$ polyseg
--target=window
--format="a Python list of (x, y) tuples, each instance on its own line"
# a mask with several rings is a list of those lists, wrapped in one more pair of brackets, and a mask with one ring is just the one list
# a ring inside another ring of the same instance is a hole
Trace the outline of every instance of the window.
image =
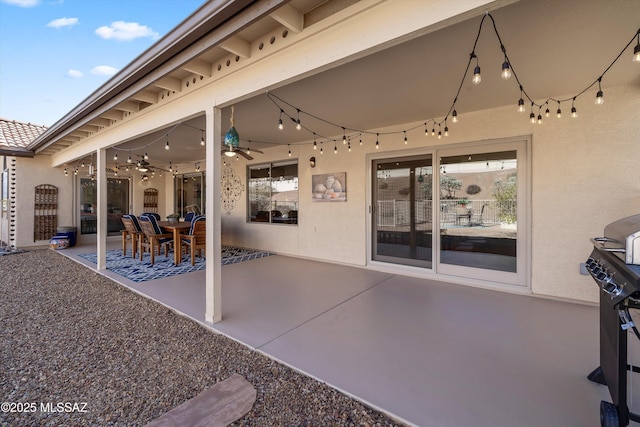
[(248, 190), (249, 204), (248, 221), (253, 222), (262, 222), (282, 224), (298, 224), (298, 165), (296, 161), (249, 166), (248, 171)]

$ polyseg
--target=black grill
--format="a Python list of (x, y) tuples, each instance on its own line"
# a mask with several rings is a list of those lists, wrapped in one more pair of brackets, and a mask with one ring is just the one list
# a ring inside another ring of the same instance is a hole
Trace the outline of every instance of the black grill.
[[(629, 421), (640, 422), (640, 416), (630, 412), (627, 403), (627, 371), (638, 373), (640, 369), (627, 364), (627, 346), (628, 330), (633, 330), (640, 339), (638, 332), (632, 321), (629, 309), (640, 309), (640, 265), (625, 263), (625, 251), (618, 248), (612, 248), (610, 243), (621, 240), (605, 238), (591, 239), (595, 246), (586, 264), (587, 270), (600, 288), (600, 366), (590, 373), (588, 379), (608, 386), (613, 403), (602, 401), (600, 409), (602, 427), (628, 426)], [(609, 229), (615, 229), (615, 222), (605, 228), (605, 232)]]

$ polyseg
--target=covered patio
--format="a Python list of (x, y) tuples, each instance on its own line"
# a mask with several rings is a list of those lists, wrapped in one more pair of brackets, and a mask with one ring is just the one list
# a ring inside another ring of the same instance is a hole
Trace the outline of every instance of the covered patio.
[[(586, 376), (598, 363), (598, 342), (592, 336), (598, 325), (598, 307), (467, 287), (363, 269), (277, 255), (222, 267), (223, 320), (213, 325), (204, 319), (204, 270), (137, 284), (107, 270), (98, 271), (115, 281), (223, 334), (346, 393), (410, 425), (429, 426), (489, 425), (497, 427), (555, 425), (582, 427), (598, 425), (600, 400), (607, 399), (607, 388), (588, 381)], [(90, 245), (66, 249), (60, 253), (95, 270), (95, 265), (77, 255), (94, 249)], [(109, 249), (118, 249), (118, 242), (109, 242)], [(640, 354), (632, 348), (630, 354)]]
[[(96, 184), (95, 234), (82, 235), (78, 246), (60, 252), (145, 296), (411, 424), (425, 426), (490, 425), (494, 426), (597, 425), (599, 402), (608, 399), (607, 389), (585, 379), (598, 364), (598, 287), (578, 269), (590, 252), (589, 238), (600, 233), (603, 225), (638, 210), (628, 199), (637, 193), (638, 69), (626, 55), (601, 82), (608, 96), (604, 107), (595, 104), (596, 87), (585, 87), (604, 70), (636, 29), (637, 3), (616, 9), (601, 2), (488, 1), (440, 2), (277, 0), (267, 2), (207, 2), (171, 34), (143, 54), (40, 137), (29, 147), (55, 167), (70, 173), (62, 200), (68, 208), (65, 219), (77, 225), (82, 221), (80, 188), (89, 171)], [(182, 207), (177, 180), (197, 172), (207, 224), (206, 269), (142, 283), (125, 279), (107, 269), (106, 252), (121, 246), (109, 233), (108, 183), (131, 157), (146, 160), (157, 176), (131, 170), (123, 177), (130, 195), (125, 210), (138, 215), (147, 208), (143, 193), (150, 187), (158, 191), (157, 209), (164, 217)], [(455, 211), (463, 197), (445, 197), (444, 176), (462, 171), (469, 161), (484, 170), (487, 195), (498, 178), (510, 179), (518, 196), (504, 225), (491, 218), (491, 227), (500, 228), (500, 248), (487, 256), (475, 247), (489, 247), (489, 210), (476, 191), (475, 210)], [(296, 198), (269, 201), (287, 203), (286, 221), (273, 221), (273, 210), (260, 209), (267, 217), (255, 222), (252, 184), (261, 179), (290, 180), (286, 168), (295, 165)], [(531, 96), (511, 80), (504, 84), (498, 71), (506, 56), (493, 38), (472, 48), (481, 20), (487, 29), (494, 17)], [(393, 218), (393, 225), (375, 222), (384, 191), (406, 197), (409, 220)], [(348, 190), (337, 201), (319, 201), (314, 176), (347, 176)], [(221, 248), (224, 244), (270, 251), (276, 255), (221, 267)], [(383, 251), (395, 240), (411, 242), (409, 262), (393, 250), (391, 260)], [(483, 62), (483, 85), (471, 83), (472, 58)], [(240, 135), (240, 148), (225, 143), (225, 134), (232, 124)], [(526, 120), (556, 107), (561, 118)], [(568, 118), (579, 95), (580, 120)], [(618, 165), (602, 177), (602, 159)], [(587, 45), (591, 54), (588, 62), (575, 40)], [(95, 265), (79, 256), (89, 252), (97, 254)], [(416, 193), (422, 198), (423, 214), (417, 213)], [(401, 178), (395, 165), (410, 164)], [(524, 115), (516, 111), (520, 99), (526, 106)], [(595, 33), (593, 27), (604, 28), (607, 38)], [(592, 200), (608, 200), (605, 209)], [(394, 186), (402, 177), (411, 184)], [(457, 259), (446, 258), (455, 247)], [(483, 259), (471, 266), (472, 255)]]

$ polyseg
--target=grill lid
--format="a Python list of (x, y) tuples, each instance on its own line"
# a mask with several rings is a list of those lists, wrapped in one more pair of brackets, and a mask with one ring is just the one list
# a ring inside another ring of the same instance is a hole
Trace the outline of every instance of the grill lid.
[(629, 217), (618, 220), (607, 225), (604, 230), (604, 237), (594, 239), (601, 248), (606, 251), (615, 253), (617, 255), (628, 264), (640, 265), (640, 213)]

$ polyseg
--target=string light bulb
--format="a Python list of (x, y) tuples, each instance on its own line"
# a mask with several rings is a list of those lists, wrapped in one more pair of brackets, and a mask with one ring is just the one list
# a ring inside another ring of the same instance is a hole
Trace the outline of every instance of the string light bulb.
[(575, 106), (575, 96), (572, 101), (571, 116), (573, 118), (577, 118), (578, 116), (577, 110)]
[(129, 155), (126, 162), (129, 164), (133, 163), (132, 162), (132, 159), (130, 155)]
[(165, 150), (169, 150), (170, 148), (169, 141), (167, 137), (167, 140), (165, 144)]
[(118, 155), (116, 152), (113, 157), (113, 160), (116, 161), (118, 160)]
[(601, 88), (601, 78), (602, 78), (601, 76), (598, 80), (598, 87), (599, 89), (596, 95), (595, 105), (601, 105), (604, 103), (603, 92)]
[(522, 113), (525, 112), (525, 105), (523, 97), (523, 88), (520, 84), (520, 90), (521, 94), (520, 95), (520, 99), (518, 100), (518, 104), (517, 111)]
[(148, 160), (149, 158), (148, 154), (149, 153), (145, 152), (143, 158), (145, 159), (143, 160)]
[(404, 143), (405, 145), (409, 143), (408, 142), (406, 131), (402, 131), (404, 132)]
[(376, 134), (376, 143), (375, 148), (378, 149), (379, 149), (379, 134)]
[(452, 113), (452, 121), (453, 123), (457, 123), (458, 121), (457, 111), (454, 109)]
[(471, 58), (474, 59), (475, 57), (476, 61), (476, 65), (473, 72), (472, 82), (475, 86), (481, 83), (481, 70), (478, 64), (478, 59), (474, 52), (471, 53)]
[(342, 141), (343, 145), (346, 145), (347, 141), (346, 134), (346, 130), (343, 126), (342, 128), (343, 132), (343, 136)]
[(638, 32), (638, 40), (637, 44), (634, 49), (633, 58), (632, 56), (632, 61), (636, 63), (640, 63), (640, 29)]
[(280, 116), (278, 122), (278, 129), (283, 131), (284, 127), (282, 119), (282, 115), (284, 111), (281, 108), (280, 112)]
[(314, 134), (314, 139), (313, 146), (313, 150), (317, 150), (317, 145), (315, 133)]
[(505, 63), (504, 61), (502, 65), (501, 78), (505, 80), (511, 79), (510, 78), (512, 74), (511, 68), (509, 63), (505, 58)]
[(296, 128), (298, 131), (302, 129), (300, 118), (300, 111), (298, 108), (297, 113)]
[(535, 113), (534, 115), (533, 110), (534, 104), (535, 103), (531, 102), (531, 106), (530, 113), (529, 118), (530, 116), (530, 121), (532, 124), (536, 123)]
[(562, 112), (560, 106), (560, 101), (558, 101), (558, 108), (556, 114), (558, 119), (560, 119), (562, 116)]
[(445, 121), (444, 136), (447, 137), (449, 136), (449, 130), (447, 124), (446, 126), (446, 122)]
[(201, 139), (200, 144), (201, 146), (205, 146), (206, 142), (205, 141), (204, 131), (202, 131)]

